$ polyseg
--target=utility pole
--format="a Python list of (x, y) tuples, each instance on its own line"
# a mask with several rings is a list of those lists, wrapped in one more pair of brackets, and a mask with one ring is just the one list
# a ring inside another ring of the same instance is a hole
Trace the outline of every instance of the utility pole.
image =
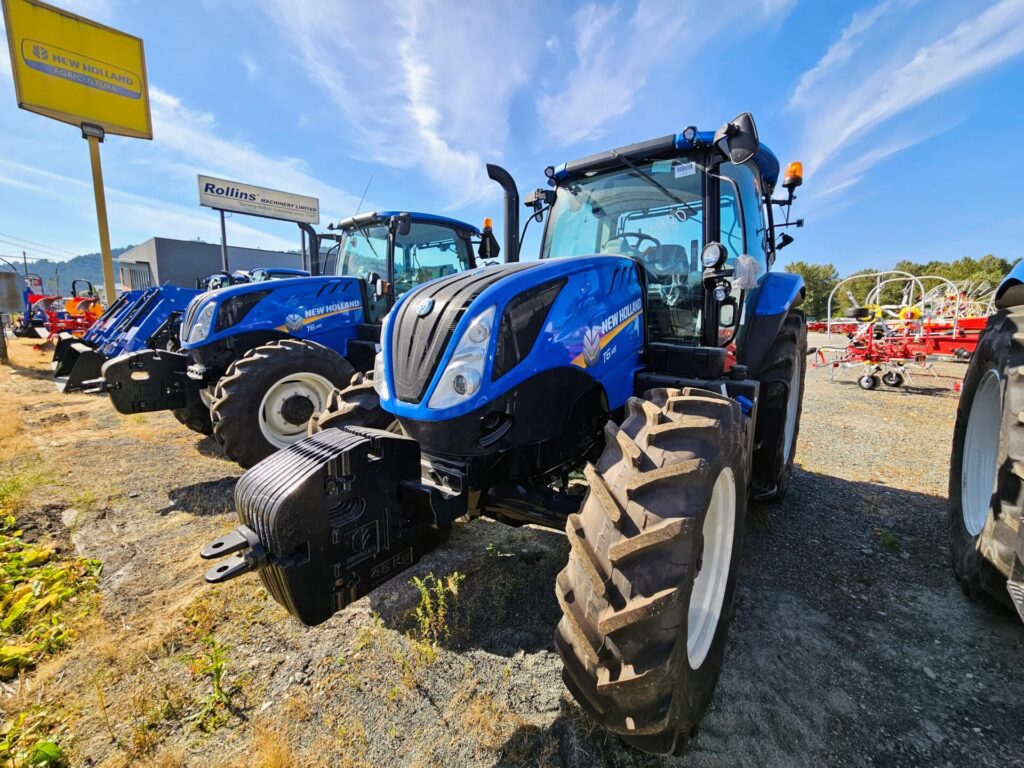
[(24, 271), (27, 279), (29, 273), (28, 268), (27, 255), (25, 250), (22, 251), (23, 255)]

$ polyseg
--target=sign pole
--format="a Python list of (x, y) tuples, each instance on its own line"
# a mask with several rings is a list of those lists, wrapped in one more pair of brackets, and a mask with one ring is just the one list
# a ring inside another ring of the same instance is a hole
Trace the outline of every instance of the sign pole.
[(223, 210), (219, 210), (221, 233), (221, 247), (222, 269), (225, 273), (229, 271), (228, 254), (227, 250), (225, 216)]
[(116, 298), (116, 292), (108, 225), (107, 215), (99, 146), (104, 137), (104, 128), (88, 124), (81, 124), (83, 138), (88, 140), (92, 172), (95, 201), (96, 206), (104, 281), (105, 300), (108, 304)]

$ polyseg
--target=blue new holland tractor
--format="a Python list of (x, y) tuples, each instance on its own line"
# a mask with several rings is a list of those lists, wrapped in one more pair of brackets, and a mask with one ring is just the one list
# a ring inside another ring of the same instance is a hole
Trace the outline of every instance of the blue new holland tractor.
[(475, 265), (473, 246), (478, 239), (483, 255), (498, 249), (492, 234), (456, 220), (428, 214), (400, 212), (372, 212), (345, 219), (331, 232), (316, 235), (313, 276), (269, 280), (259, 279), (200, 294), (189, 303), (181, 321), (179, 349), (147, 349), (107, 361), (94, 388), (108, 392), (117, 410), (128, 414), (170, 409), (186, 427), (214, 437), (225, 456), (246, 467), (305, 436), (309, 419), (324, 408), (333, 389), (348, 386), (356, 372), (371, 370), (379, 341), (380, 323), (396, 297), (427, 280), (465, 271)]
[(1024, 262), (1019, 262), (1000, 284), (995, 295), (996, 313), (990, 317), (965, 374), (955, 425), (950, 466), (948, 504), (948, 528), (951, 563), (956, 577), (968, 597), (991, 599), (1015, 608), (1024, 621), (1024, 526), (1021, 519), (1024, 506)]
[[(790, 483), (803, 392), (806, 340), (801, 277), (769, 270), (778, 250), (793, 239), (782, 233), (801, 174), (797, 163), (786, 174), (787, 197), (773, 199), (780, 171), (776, 157), (758, 141), (754, 120), (746, 113), (713, 132), (693, 128), (546, 169), (549, 186), (526, 197), (533, 219), (547, 217), (539, 261), (518, 262), (516, 198), (506, 196), (505, 264), (435, 279), (405, 294), (386, 317), (370, 382), (380, 403), (367, 405), (367, 383), (336, 393), (309, 438), (271, 456), (243, 474), (234, 492), (241, 526), (202, 548), (204, 559), (235, 555), (206, 572), (213, 584), (256, 570), (270, 594), (304, 624), (318, 624), (418, 560), (461, 515), (484, 515), (513, 525), (536, 524), (566, 530), (572, 549), (554, 588), (563, 613), (554, 635), (567, 687), (590, 717), (638, 748), (657, 753), (681, 752), (695, 735), (719, 675), (734, 598), (748, 498), (781, 500)], [(772, 207), (785, 209), (785, 221), (776, 220)]]

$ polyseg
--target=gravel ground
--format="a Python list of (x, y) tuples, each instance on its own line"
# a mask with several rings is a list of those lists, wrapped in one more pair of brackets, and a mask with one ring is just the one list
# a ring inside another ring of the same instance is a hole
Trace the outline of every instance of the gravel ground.
[[(750, 512), (736, 615), (719, 688), (694, 749), (682, 758), (662, 759), (636, 753), (591, 725), (564, 691), (551, 639), (558, 612), (552, 584), (568, 553), (564, 535), (537, 528), (512, 529), (484, 519), (457, 526), (450, 541), (408, 572), (317, 628), (302, 628), (273, 603), (251, 577), (215, 589), (202, 584), (198, 546), (234, 524), (230, 496), (238, 469), (218, 457), (209, 440), (186, 432), (167, 414), (121, 418), (100, 398), (58, 395), (23, 347), (13, 374), (0, 377), (3, 408), (16, 409), (23, 424), (18, 446), (51, 474), (33, 493), (21, 517), (29, 536), (51, 539), (104, 561), (102, 616), (83, 628), (73, 648), (45, 664), (0, 700), (5, 712), (32, 702), (43, 704), (76, 765), (457, 766), (1024, 765), (1024, 629), (1013, 615), (963, 598), (948, 568), (944, 524), (947, 464), (961, 365), (938, 365), (939, 377), (917, 376), (917, 387), (864, 392), (853, 383), (828, 383), (823, 369), (809, 371), (794, 483), (785, 504), (755, 507)], [(434, 654), (411, 638), (417, 595), (408, 578), (456, 571), (466, 575), (448, 616), (451, 635)], [(208, 633), (228, 647), (227, 681), (235, 708), (227, 723), (208, 736), (190, 718), (210, 684), (188, 670)], [(96, 687), (104, 692), (106, 716), (97, 707)]]

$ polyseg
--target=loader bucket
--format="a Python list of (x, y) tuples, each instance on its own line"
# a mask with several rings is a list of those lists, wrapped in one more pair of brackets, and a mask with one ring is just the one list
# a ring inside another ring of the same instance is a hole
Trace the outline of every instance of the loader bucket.
[(81, 391), (87, 381), (93, 380), (101, 376), (102, 367), (106, 359), (98, 351), (83, 343), (75, 343), (68, 348), (55, 373), (55, 377), (62, 392), (70, 392)]
[[(72, 334), (66, 331), (58, 333), (56, 346), (51, 363), (51, 367), (56, 371), (60, 368), (60, 361), (72, 344), (80, 340)], [(55, 373), (55, 376), (66, 375), (66, 374)]]

